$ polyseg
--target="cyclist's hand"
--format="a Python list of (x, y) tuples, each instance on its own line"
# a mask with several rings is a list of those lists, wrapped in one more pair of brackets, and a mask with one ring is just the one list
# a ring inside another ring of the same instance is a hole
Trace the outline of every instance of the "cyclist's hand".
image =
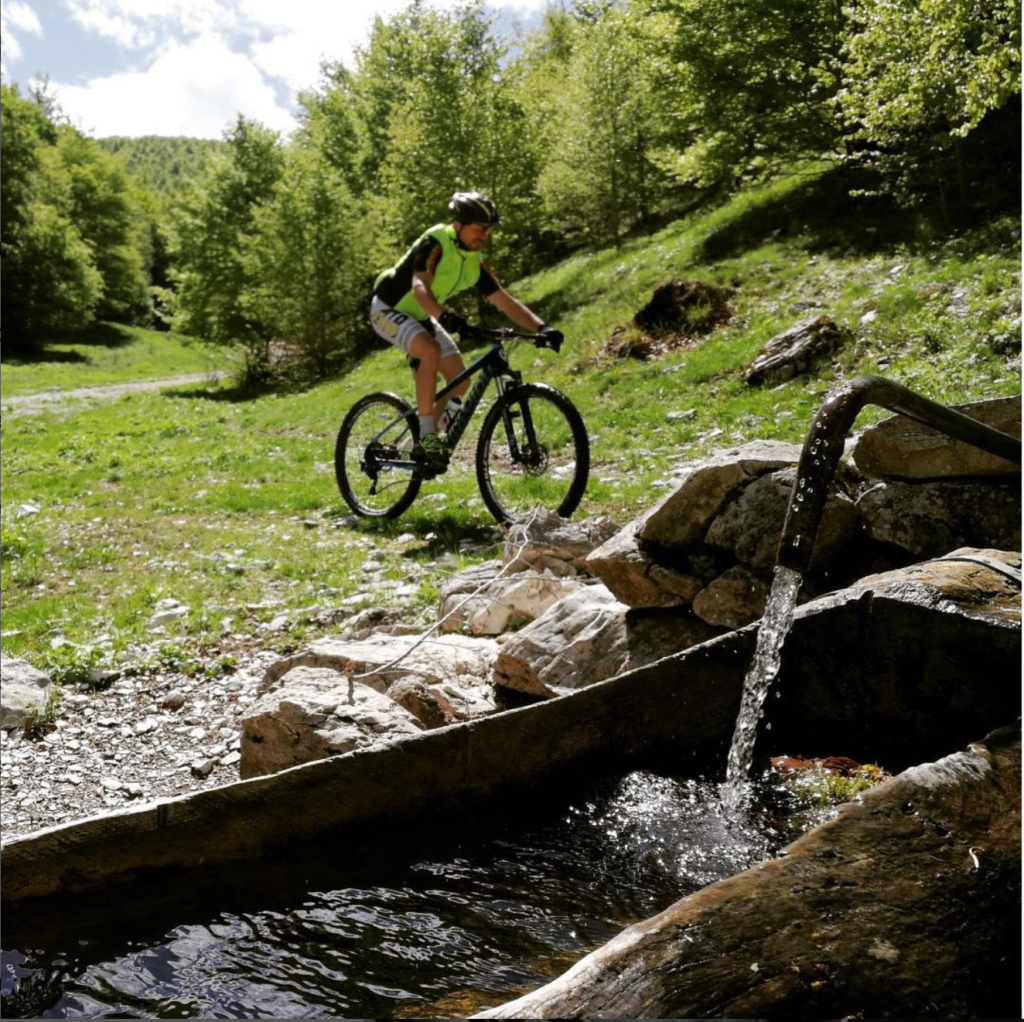
[(552, 348), (556, 352), (560, 351), (561, 346), (564, 340), (564, 334), (560, 331), (554, 328), (545, 325), (538, 334), (539, 346)]
[(442, 314), (438, 321), (445, 331), (458, 334), (462, 337), (466, 337), (469, 332), (469, 326), (468, 322), (465, 318), (450, 310), (445, 310)]

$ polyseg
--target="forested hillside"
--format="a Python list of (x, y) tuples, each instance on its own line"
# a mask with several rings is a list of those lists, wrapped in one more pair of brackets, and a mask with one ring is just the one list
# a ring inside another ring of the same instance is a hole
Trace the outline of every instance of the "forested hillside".
[[(206, 145), (190, 150), (188, 140), (140, 140), (121, 147), (132, 174), (102, 145), (82, 137), (52, 109), (3, 86), (3, 252), (7, 337), (27, 344), (55, 325), (72, 326), (100, 317), (142, 322), (156, 317), (187, 333), (244, 351), (251, 376), (271, 375), (274, 347), (300, 353), (311, 374), (324, 376), (362, 344), (369, 283), (427, 226), (442, 219), (452, 191), (477, 188), (494, 196), (503, 217), (490, 254), (507, 282), (582, 247), (614, 246), (687, 213), (714, 207), (739, 190), (811, 158), (842, 174), (842, 200), (920, 210), (934, 232), (954, 232), (1016, 202), (1020, 169), (1020, 6), (1014, 0), (867, 0), (845, 6), (830, 0), (587, 0), (548, 9), (542, 27), (513, 41), (498, 36), (482, 3), (442, 11), (415, 0), (401, 11), (376, 22), (351, 64), (325, 63), (318, 86), (302, 96), (301, 129), (289, 140), (239, 117), (206, 175), (194, 177), (182, 154), (205, 158)], [(178, 177), (198, 183), (157, 202)], [(858, 244), (855, 213), (846, 217), (849, 245)]]
[(224, 148), (223, 142), (185, 137), (166, 137), (153, 135), (136, 138), (113, 136), (98, 140), (101, 147), (108, 152), (121, 157), (128, 172), (151, 193), (164, 199), (177, 195), (189, 186), (201, 182), (209, 172), (213, 156)]

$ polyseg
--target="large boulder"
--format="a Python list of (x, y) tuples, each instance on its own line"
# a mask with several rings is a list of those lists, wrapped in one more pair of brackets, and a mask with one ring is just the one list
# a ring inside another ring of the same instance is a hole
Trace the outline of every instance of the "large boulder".
[(400, 677), (413, 674), (432, 684), (445, 682), (457, 688), (476, 689), (489, 675), (491, 665), (497, 652), (497, 644), (491, 639), (451, 635), (433, 637), (417, 645), (418, 639), (412, 636), (374, 635), (363, 640), (351, 641), (328, 637), (314, 641), (306, 649), (277, 661), (268, 668), (261, 683), (261, 691), (269, 691), (285, 675), (295, 667), (320, 667), (360, 676), (359, 682), (383, 693)]
[[(762, 571), (770, 571), (775, 562), (782, 530), (795, 482), (796, 469), (790, 468), (764, 474), (745, 487), (712, 522), (706, 534), (706, 541), (709, 545), (729, 552), (740, 561)], [(826, 502), (815, 543), (812, 568), (828, 568), (843, 554), (856, 535), (857, 513), (854, 501), (843, 493), (833, 488)]]
[(288, 671), (273, 692), (266, 693), (253, 704), (242, 720), (240, 776), (246, 778), (269, 774), (300, 764), (370, 747), (397, 738), (418, 734), (423, 726), (414, 715), (387, 696), (359, 682), (352, 685), (352, 703), (349, 699), (350, 684), (344, 674), (332, 669), (299, 666)]
[(45, 715), (47, 705), (55, 685), (49, 677), (24, 660), (3, 655), (0, 659), (0, 729), (8, 730), (23, 726), (34, 718), (40, 718)]
[(534, 620), (559, 600), (586, 583), (581, 579), (553, 575), (550, 568), (544, 568), (544, 574), (525, 572), (499, 576), (502, 562), (491, 560), (461, 572), (442, 585), (439, 598), (439, 612), (444, 632), (464, 631), (474, 635), (498, 635)]
[(606, 518), (588, 519), (576, 522), (565, 519), (553, 512), (540, 510), (510, 526), (504, 549), (502, 559), (505, 564), (511, 563), (509, 570), (515, 572), (530, 570), (537, 572), (549, 572), (558, 576), (572, 576), (589, 573), (585, 564), (586, 556), (618, 531), (618, 526)]
[(519, 999), (472, 1017), (482, 1018), (840, 1018), (855, 1012), (858, 1017), (1007, 1017), (1019, 1003), (1021, 746), (1019, 721), (944, 759), (909, 769), (842, 808), (839, 817), (799, 838), (780, 857), (698, 891), (653, 917), (630, 926), (553, 982)]
[(843, 342), (843, 332), (829, 316), (823, 315), (807, 319), (770, 339), (745, 372), (744, 377), (748, 384), (773, 386), (782, 383), (810, 370), (816, 361), (835, 350)]
[(916, 558), (935, 557), (961, 546), (995, 547), (1011, 550), (1021, 548), (1021, 498), (1019, 482), (986, 483), (954, 480), (925, 482), (906, 482), (893, 480), (879, 483), (862, 493), (857, 502), (857, 508), (869, 537), (874, 541), (899, 547)]
[(504, 643), (494, 664), (493, 683), (532, 695), (552, 697), (586, 687), (636, 667), (640, 667), (712, 637), (717, 631), (685, 612), (644, 613), (632, 612), (603, 585), (585, 587), (554, 605), (546, 613)]
[[(1019, 476), (1021, 467), (904, 416), (897, 414), (864, 431), (853, 445), (852, 458), (857, 467), (864, 475), (875, 478), (928, 479), (1006, 475)], [(958, 411), (1001, 432), (1021, 438), (1021, 396), (1017, 396), (953, 406)]]

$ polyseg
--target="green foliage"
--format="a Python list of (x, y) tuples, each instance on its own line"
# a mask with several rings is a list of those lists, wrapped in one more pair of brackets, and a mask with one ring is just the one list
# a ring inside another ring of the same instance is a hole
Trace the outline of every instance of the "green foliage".
[(145, 136), (137, 138), (112, 136), (98, 140), (98, 144), (106, 151), (118, 157), (129, 174), (150, 192), (164, 200), (172, 198), (203, 181), (209, 175), (217, 155), (223, 152), (225, 145), (222, 141), (183, 137)]
[(48, 327), (78, 325), (90, 320), (101, 295), (103, 283), (93, 253), (73, 219), (72, 181), (56, 156), (58, 130), (39, 104), (21, 97), (16, 87), (0, 84), (0, 132), (4, 157), (0, 164), (2, 207), (0, 245), (3, 273), (3, 322), (9, 342), (27, 344), (33, 331)]
[(859, 794), (889, 779), (889, 775), (881, 768), (872, 764), (866, 764), (861, 766), (850, 776), (823, 768), (811, 766), (783, 774), (788, 788), (803, 802), (816, 807), (827, 807), (841, 804), (849, 801)]
[(42, 661), (41, 668), (57, 685), (91, 683), (93, 673), (104, 661), (106, 654), (102, 648), (92, 645), (82, 645), (66, 642), (49, 650)]
[(242, 295), (241, 304), (251, 320), (264, 324), (269, 333), (287, 343), (312, 365), (314, 375), (322, 377), (338, 355), (352, 352), (357, 339), (365, 334), (363, 308), (367, 300), (358, 285), (362, 278), (364, 251), (358, 232), (353, 201), (339, 173), (317, 153), (297, 147), (290, 152), (282, 178), (272, 198), (254, 211), (253, 233), (243, 239), (243, 266), (246, 279), (252, 282)]
[[(1021, 7), (1015, 0), (863, 0), (850, 8), (851, 27), (844, 44), (843, 87), (838, 96), (839, 106), (849, 124), (849, 136), (869, 144), (868, 158), (889, 172), (904, 190), (911, 190), (929, 177), (941, 181), (952, 160), (962, 194), (967, 186), (961, 140), (975, 132), (988, 115), (1005, 107), (1021, 90)], [(1007, 127), (1019, 147), (1019, 102), (1015, 124)]]
[(283, 168), (283, 157), (277, 134), (241, 117), (227, 135), (228, 153), (211, 174), (207, 187), (188, 196), (173, 213), (173, 224), (176, 240), (172, 278), (176, 286), (172, 321), (175, 328), (219, 345), (240, 345), (246, 353), (249, 374), (256, 377), (267, 370), (273, 333), (266, 324), (252, 317), (243, 296), (252, 283), (247, 275), (241, 248), (255, 232), (257, 206), (270, 200)]

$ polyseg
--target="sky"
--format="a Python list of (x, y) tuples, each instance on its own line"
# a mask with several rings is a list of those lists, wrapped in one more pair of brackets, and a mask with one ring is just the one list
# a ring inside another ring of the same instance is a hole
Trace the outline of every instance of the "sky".
[[(17, 84), (24, 94), (38, 76), (46, 75), (63, 113), (84, 133), (97, 137), (158, 134), (217, 139), (240, 113), (284, 134), (296, 128), (297, 92), (316, 84), (322, 58), (350, 61), (354, 48), (366, 42), (374, 15), (387, 16), (408, 4), (406, 0), (203, 0), (1, 0), (2, 81)], [(514, 26), (535, 27), (550, 0), (487, 0), (497, 17), (496, 32), (510, 32)], [(434, 8), (452, 8), (459, 0), (431, 0)]]

